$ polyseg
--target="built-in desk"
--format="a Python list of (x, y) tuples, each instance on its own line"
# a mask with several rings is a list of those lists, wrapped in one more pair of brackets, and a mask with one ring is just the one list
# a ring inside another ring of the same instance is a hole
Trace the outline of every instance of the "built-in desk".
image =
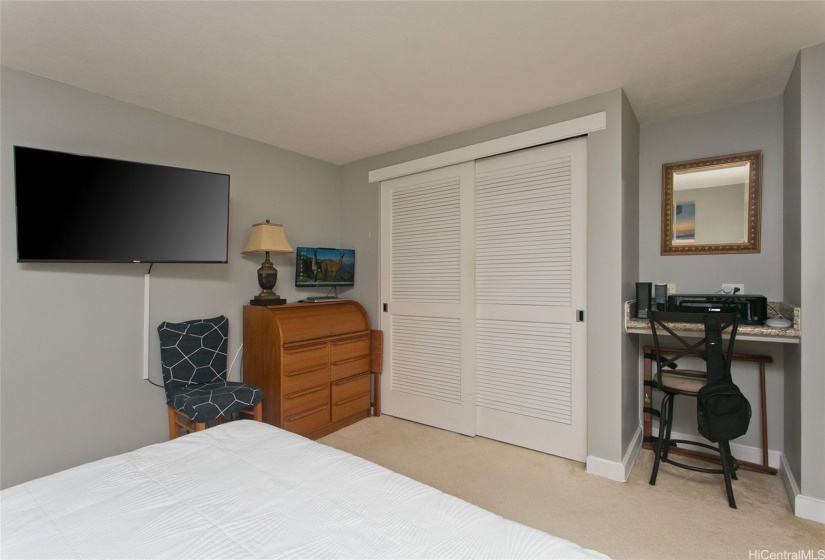
[[(801, 338), (800, 321), (800, 309), (782, 303), (772, 302), (768, 305), (769, 317), (775, 316), (778, 310), (785, 317), (793, 316), (793, 325), (785, 329), (774, 328), (763, 325), (748, 325), (740, 324), (737, 330), (736, 340), (743, 340), (798, 344)], [(762, 452), (762, 465), (740, 461), (742, 468), (774, 474), (778, 471), (768, 465), (767, 411), (765, 381), (765, 364), (773, 362), (771, 356), (734, 353), (733, 360), (758, 364), (760, 379), (760, 396)], [(644, 354), (642, 393), (643, 433), (643, 447), (650, 449), (652, 436), (650, 413), (652, 402), (652, 388), (650, 382), (652, 378), (652, 369), (653, 347), (645, 346), (643, 350)], [(625, 329), (627, 333), (653, 335), (648, 319), (639, 319), (635, 317), (635, 301), (631, 300), (625, 303)], [(689, 337), (693, 336), (698, 337), (704, 335), (704, 328), (702, 324), (668, 323), (680, 336)], [(670, 452), (699, 455), (705, 454), (682, 449), (675, 449)]]
[[(798, 344), (801, 338), (800, 321), (800, 308), (796, 308), (781, 302), (768, 302), (768, 318), (777, 316), (777, 311), (781, 312), (784, 317), (792, 316), (793, 325), (785, 329), (769, 327), (765, 325), (748, 325), (740, 323), (737, 332), (736, 339), (741, 340)], [(652, 334), (648, 319), (639, 319), (635, 317), (635, 299), (625, 303), (625, 329), (627, 333), (636, 334)], [(683, 324), (676, 324), (674, 330), (682, 336), (699, 336), (705, 331), (702, 324)]]

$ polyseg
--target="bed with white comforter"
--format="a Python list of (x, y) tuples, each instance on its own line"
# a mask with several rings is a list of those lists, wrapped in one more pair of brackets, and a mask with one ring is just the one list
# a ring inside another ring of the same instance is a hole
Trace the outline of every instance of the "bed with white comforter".
[(5, 558), (168, 558), (172, 559), (247, 558), (361, 558), (365, 559), (426, 558), (605, 558), (599, 553), (504, 518), (360, 458), (263, 423), (241, 420), (80, 466), (0, 491), (0, 557)]

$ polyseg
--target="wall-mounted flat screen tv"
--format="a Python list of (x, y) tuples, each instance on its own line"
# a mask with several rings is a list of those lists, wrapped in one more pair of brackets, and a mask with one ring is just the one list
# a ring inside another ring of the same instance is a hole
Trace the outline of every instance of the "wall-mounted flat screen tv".
[(324, 287), (353, 286), (355, 269), (355, 251), (351, 249), (346, 249), (311, 247), (296, 247), (296, 270), (295, 287)]
[(229, 175), (218, 173), (14, 146), (18, 262), (61, 262), (226, 263), (228, 254)]

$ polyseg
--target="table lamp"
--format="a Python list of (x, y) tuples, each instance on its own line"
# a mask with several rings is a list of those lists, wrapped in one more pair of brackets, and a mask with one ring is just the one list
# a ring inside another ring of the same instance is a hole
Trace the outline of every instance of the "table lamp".
[(269, 220), (265, 222), (253, 224), (247, 243), (241, 254), (256, 253), (265, 253), (265, 260), (257, 272), (258, 282), (263, 291), (250, 301), (250, 305), (276, 305), (285, 304), (286, 300), (273, 292), (277, 279), (277, 272), (269, 258), (270, 253), (291, 253), (293, 250), (287, 239), (282, 224), (271, 224)]

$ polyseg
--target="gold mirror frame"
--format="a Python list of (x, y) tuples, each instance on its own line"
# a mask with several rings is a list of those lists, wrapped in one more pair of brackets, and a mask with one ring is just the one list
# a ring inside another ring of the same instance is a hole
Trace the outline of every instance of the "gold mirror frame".
[[(762, 156), (762, 151), (750, 152), (664, 164), (662, 170), (662, 210), (661, 255), (670, 255), (760, 253)], [(687, 172), (697, 172), (734, 166), (743, 163), (749, 163), (747, 208), (743, 209), (746, 213), (747, 240), (745, 242), (684, 244), (674, 243), (674, 173)]]

